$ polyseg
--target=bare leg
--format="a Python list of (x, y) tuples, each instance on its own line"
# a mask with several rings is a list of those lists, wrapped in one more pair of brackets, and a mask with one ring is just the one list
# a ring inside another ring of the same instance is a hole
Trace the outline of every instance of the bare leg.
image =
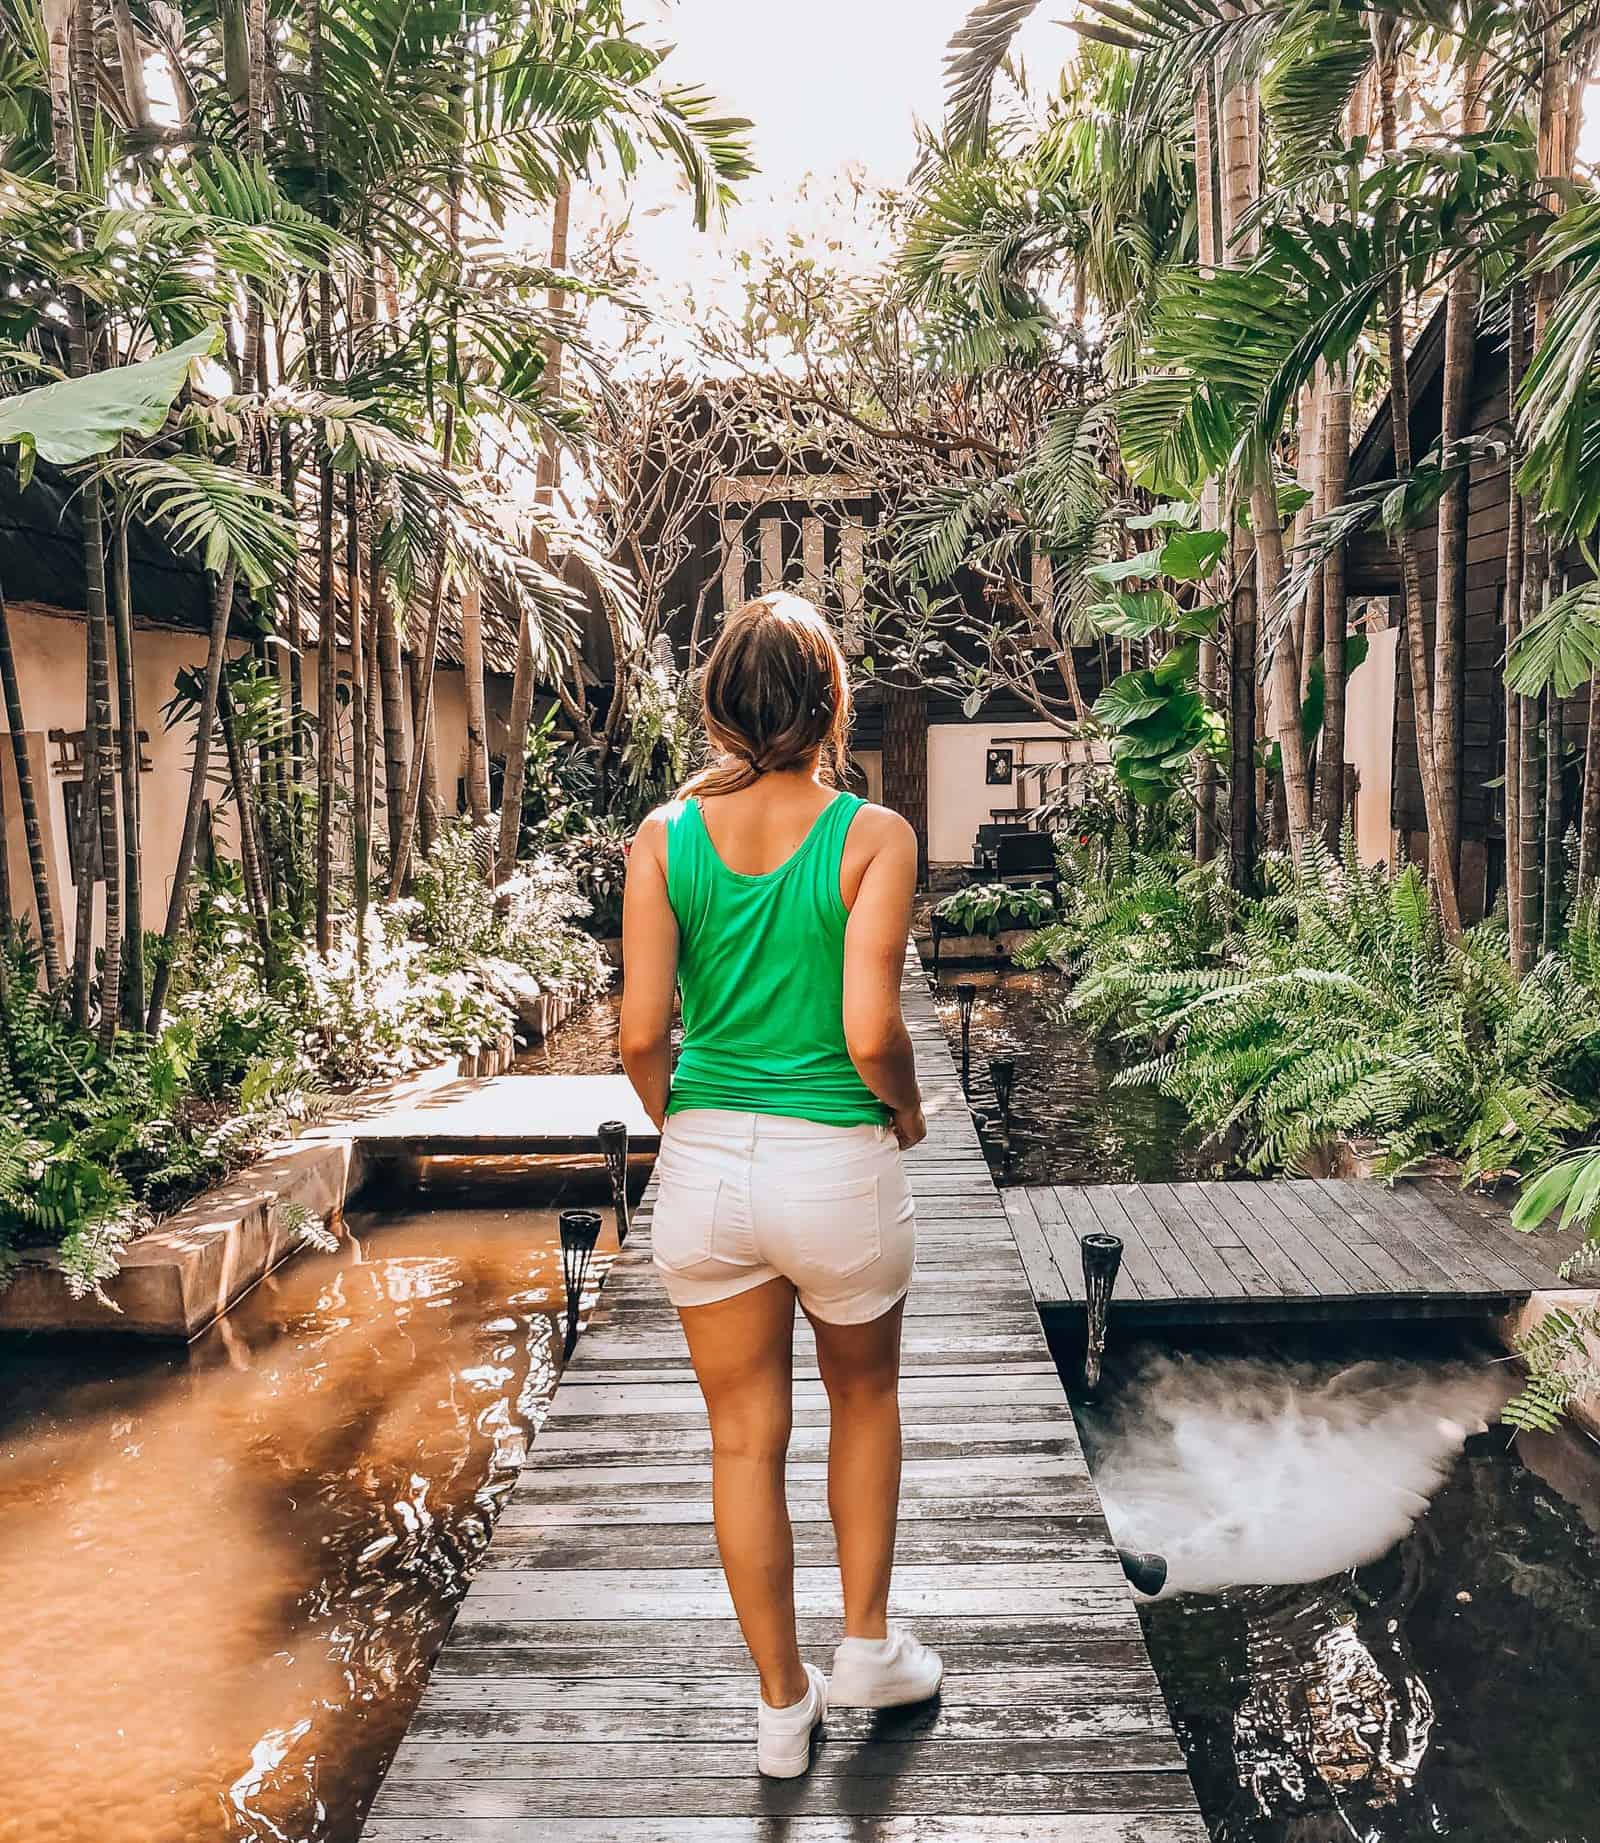
[(740, 1625), (761, 1677), (761, 1695), (771, 1708), (787, 1707), (807, 1695), (808, 1685), (797, 1647), (793, 1590), (794, 1550), (785, 1492), (785, 1463), (792, 1418), (792, 1372), (795, 1292), (789, 1281), (778, 1279), (719, 1303), (679, 1310), (694, 1366), (707, 1406), (712, 1438), (713, 1511), (720, 1556)]
[(844, 1600), (846, 1637), (884, 1639), (896, 1533), (901, 1461), (901, 1434), (898, 1397), (901, 1330), (904, 1300), (878, 1319), (864, 1325), (830, 1325), (813, 1318), (821, 1374), (830, 1400), (829, 1507), (837, 1542)]

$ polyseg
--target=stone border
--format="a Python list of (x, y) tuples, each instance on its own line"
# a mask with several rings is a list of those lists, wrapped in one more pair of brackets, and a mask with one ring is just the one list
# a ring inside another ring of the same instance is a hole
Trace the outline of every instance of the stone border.
[[(27, 1252), (0, 1300), (0, 1331), (92, 1333), (190, 1341), (238, 1302), (258, 1281), (305, 1244), (291, 1224), (301, 1211), (319, 1217), (334, 1234), (342, 1233), (343, 1211), (360, 1190), (367, 1171), (358, 1143), (364, 1121), (455, 1080), (491, 1076), (510, 1069), (516, 1050), (509, 1034), (481, 1051), (462, 1055), (400, 1080), (360, 1090), (336, 1113), (204, 1193), (127, 1246), (119, 1273), (104, 1288), (115, 1309), (109, 1310), (93, 1297), (71, 1298), (54, 1249)], [(552, 1030), (571, 1010), (571, 1001), (550, 998), (547, 1028)]]
[[(1009, 963), (1015, 949), (1039, 931), (1034, 928), (1003, 930), (994, 935), (960, 935), (945, 932), (940, 938), (939, 961), (941, 973), (948, 967), (1001, 965)], [(917, 936), (916, 945), (925, 967), (932, 973), (932, 936), (924, 933)]]

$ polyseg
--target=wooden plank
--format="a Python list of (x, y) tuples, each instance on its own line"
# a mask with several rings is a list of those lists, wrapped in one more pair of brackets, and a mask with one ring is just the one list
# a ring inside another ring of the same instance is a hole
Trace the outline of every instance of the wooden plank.
[(1280, 1296), (1288, 1298), (1309, 1298), (1318, 1296), (1318, 1289), (1279, 1244), (1274, 1231), (1278, 1225), (1265, 1219), (1260, 1200), (1251, 1194), (1258, 1186), (1246, 1182), (1213, 1183), (1206, 1186), (1208, 1197), (1219, 1216), (1231, 1226), (1239, 1240), (1272, 1281)]
[[(922, 1815), (877, 1817), (868, 1832), (858, 1819), (841, 1815), (816, 1815), (728, 1817), (718, 1814), (697, 1817), (691, 1834), (659, 1816), (571, 1814), (562, 1818), (559, 1843), (862, 1843), (869, 1837), (876, 1843), (1208, 1843), (1209, 1833), (1200, 1816), (1142, 1811), (1129, 1815), (1099, 1811), (1091, 1813)], [(551, 1843), (551, 1831), (541, 1818), (377, 1817), (369, 1820), (362, 1833), (363, 1843)]]
[(1030, 1190), (1012, 1186), (1001, 1193), (1010, 1230), (1018, 1248), (1033, 1299), (1040, 1305), (1064, 1301), (1072, 1296), (1067, 1280), (1057, 1264), (1043, 1226), (1039, 1221)]
[(1213, 1185), (1182, 1181), (1169, 1187), (1173, 1197), (1189, 1214), (1227, 1264), (1240, 1288), (1251, 1297), (1279, 1297), (1276, 1282), (1241, 1239), (1235, 1222), (1220, 1211), (1213, 1199)]
[(1060, 1200), (1054, 1188), (1042, 1187), (1029, 1190), (1028, 1196), (1036, 1218), (1046, 1239), (1047, 1250), (1066, 1288), (1066, 1298), (1082, 1302), (1086, 1295), (1076, 1237), (1072, 1233)]
[[(531, 1779), (497, 1782), (457, 1776), (436, 1782), (386, 1781), (374, 1808), (377, 1816), (561, 1819), (561, 1837), (569, 1837), (568, 1818), (647, 1813), (656, 1818), (696, 1818), (732, 1815), (764, 1816), (824, 1809), (834, 1816), (877, 1819), (891, 1815), (1026, 1813), (1193, 1813), (1194, 1793), (1182, 1771), (1052, 1771), (1037, 1765), (1034, 1751), (1022, 1743), (1020, 1767), (1008, 1766), (1009, 1750), (989, 1747), (976, 1771), (941, 1773), (922, 1766), (918, 1748), (849, 1750), (854, 1770), (766, 1781), (754, 1774), (700, 1779)], [(736, 1772), (733, 1751), (721, 1749), (725, 1762)]]
[(1373, 1275), (1341, 1245), (1324, 1236), (1318, 1221), (1291, 1195), (1295, 1187), (1291, 1182), (1267, 1181), (1252, 1186), (1253, 1198), (1275, 1242), (1323, 1297), (1346, 1297), (1371, 1290)]
[(1124, 1214), (1136, 1228), (1144, 1245), (1169, 1281), (1174, 1296), (1204, 1297), (1207, 1291), (1205, 1283), (1189, 1256), (1153, 1204), (1141, 1184), (1112, 1186), (1113, 1193)]
[[(1139, 1187), (1141, 1196), (1168, 1231), (1174, 1242), (1184, 1253), (1197, 1277), (1197, 1297), (1215, 1299), (1243, 1298), (1252, 1296), (1246, 1289), (1245, 1280), (1228, 1261), (1178, 1197), (1172, 1186), (1164, 1184), (1147, 1184)], [(1271, 1285), (1251, 1262), (1250, 1270), (1259, 1289), (1264, 1291)]]
[(1385, 1247), (1370, 1236), (1358, 1220), (1341, 1209), (1314, 1183), (1304, 1182), (1287, 1186), (1293, 1193), (1293, 1204), (1321, 1226), (1325, 1239), (1324, 1246), (1337, 1242), (1369, 1276), (1367, 1290), (1392, 1296), (1418, 1290), (1418, 1279), (1405, 1264), (1396, 1250)]

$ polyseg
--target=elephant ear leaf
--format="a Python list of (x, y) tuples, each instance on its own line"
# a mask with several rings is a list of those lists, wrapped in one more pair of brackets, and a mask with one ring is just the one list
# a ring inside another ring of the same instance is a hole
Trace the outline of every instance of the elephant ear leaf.
[(35, 454), (58, 466), (79, 463), (110, 453), (124, 436), (151, 436), (160, 431), (194, 364), (218, 349), (221, 327), (210, 327), (177, 347), (136, 363), (54, 382), (0, 401), (0, 447), (19, 443), (29, 465)]

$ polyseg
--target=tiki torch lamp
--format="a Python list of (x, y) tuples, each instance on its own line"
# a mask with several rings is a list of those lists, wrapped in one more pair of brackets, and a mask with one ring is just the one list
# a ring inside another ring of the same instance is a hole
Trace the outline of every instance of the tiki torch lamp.
[(1082, 1235), (1080, 1250), (1086, 1297), (1087, 1337), (1083, 1376), (1083, 1393), (1090, 1402), (1098, 1398), (1107, 1336), (1108, 1311), (1123, 1252), (1123, 1240), (1101, 1230)]
[(989, 1068), (1003, 1126), (1008, 1132), (1011, 1124), (1011, 1107), (1015, 1081), (1016, 1066), (1013, 1058), (995, 1058), (990, 1061)]
[(601, 1228), (601, 1217), (596, 1211), (583, 1209), (570, 1209), (560, 1212), (559, 1223), (563, 1271), (566, 1289), (565, 1330), (563, 1361), (570, 1360), (577, 1342), (579, 1320), (584, 1286)]
[(597, 1130), (598, 1142), (603, 1155), (611, 1187), (618, 1246), (625, 1245), (630, 1227), (627, 1191), (627, 1164), (629, 1137), (627, 1125), (621, 1121), (609, 1121), (600, 1124)]
[(956, 986), (956, 994), (959, 1010), (961, 1033), (961, 1080), (964, 1093), (970, 1094), (970, 1042), (972, 1015), (976, 997), (976, 987), (969, 982)]

